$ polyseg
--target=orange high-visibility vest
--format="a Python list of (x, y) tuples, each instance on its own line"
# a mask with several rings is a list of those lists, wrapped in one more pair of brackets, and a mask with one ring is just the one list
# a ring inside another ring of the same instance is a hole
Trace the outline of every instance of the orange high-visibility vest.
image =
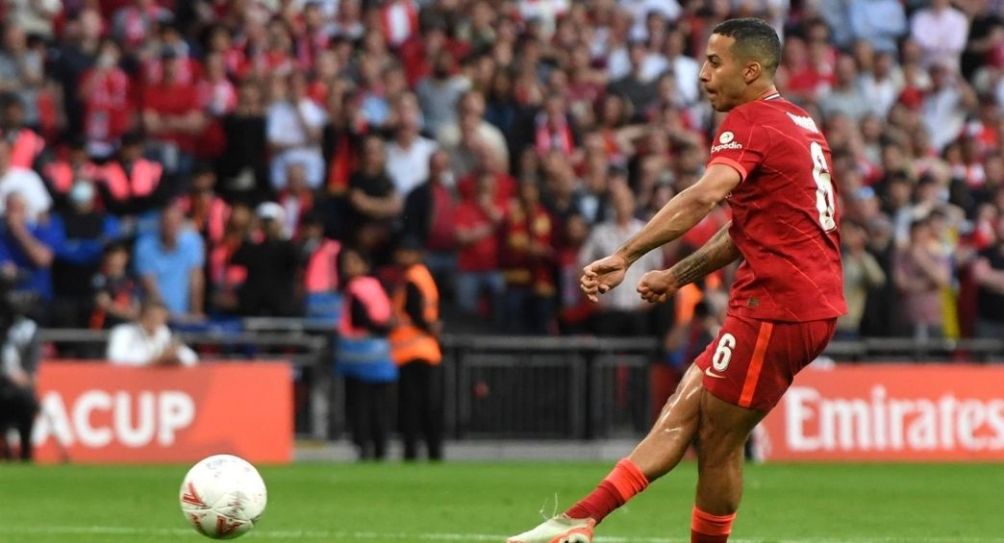
[(119, 162), (111, 162), (104, 169), (104, 179), (113, 197), (121, 201), (133, 197), (141, 197), (150, 195), (159, 184), (163, 169), (161, 164), (144, 159), (139, 159), (132, 164), (129, 176)]
[(398, 323), (390, 335), (392, 358), (399, 365), (418, 360), (434, 365), (440, 364), (442, 359), (441, 348), (436, 338), (413, 324), (405, 309), (408, 283), (413, 283), (423, 295), (423, 315), (426, 321), (432, 323), (439, 320), (439, 305), (438, 290), (429, 270), (422, 263), (409, 267), (404, 276), (404, 281), (396, 288), (392, 301), (393, 308)]
[(17, 136), (11, 146), (10, 163), (11, 166), (28, 169), (32, 169), (35, 160), (45, 148), (45, 141), (40, 136), (30, 129), (23, 128), (18, 130)]

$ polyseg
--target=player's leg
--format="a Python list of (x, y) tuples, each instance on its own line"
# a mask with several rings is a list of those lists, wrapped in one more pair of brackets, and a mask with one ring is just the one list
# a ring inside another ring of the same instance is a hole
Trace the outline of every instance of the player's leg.
[(692, 543), (725, 543), (729, 536), (742, 493), (742, 471), (745, 443), (755, 426), (779, 401), (797, 373), (821, 353), (832, 336), (836, 319), (807, 322), (770, 322), (729, 316), (724, 323), (712, 356), (699, 358), (696, 364), (705, 370), (698, 438), (699, 481), (692, 521)]
[(703, 391), (702, 372), (695, 364), (689, 368), (677, 388), (667, 401), (663, 408), (657, 421), (649, 433), (636, 447), (628, 458), (652, 481), (671, 471), (680, 461), (696, 435), (699, 421), (699, 402)]
[(742, 493), (742, 470), (744, 459), (744, 445), (750, 433), (764, 416), (762, 412), (733, 405), (716, 397), (708, 391), (702, 393), (698, 451), (698, 469), (699, 473), (695, 506), (693, 512), (691, 531), (692, 543), (726, 543), (733, 523)]
[(628, 457), (618, 462), (614, 469), (598, 486), (594, 491), (566, 512), (570, 518), (590, 518), (599, 523), (610, 513), (647, 487), (649, 483), (667, 473), (677, 465), (692, 441), (698, 429), (702, 375), (696, 366), (692, 366), (685, 374), (675, 392), (667, 401), (658, 419), (644, 439), (639, 443)]
[(563, 514), (551, 519), (531, 530), (510, 538), (508, 543), (550, 543), (561, 541), (588, 543), (592, 541), (593, 528), (608, 515), (647, 487), (650, 482), (668, 472), (677, 465), (694, 437), (698, 427), (700, 403), (702, 395), (702, 374), (695, 364), (687, 371), (673, 395), (669, 398), (653, 428), (628, 457), (621, 460), (594, 490)]

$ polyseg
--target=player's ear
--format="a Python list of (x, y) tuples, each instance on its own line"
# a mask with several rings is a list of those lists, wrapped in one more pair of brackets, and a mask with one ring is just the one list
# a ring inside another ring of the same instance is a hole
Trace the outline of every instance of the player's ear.
[(743, 74), (745, 82), (749, 84), (757, 80), (763, 72), (763, 68), (759, 61), (749, 61), (744, 69)]

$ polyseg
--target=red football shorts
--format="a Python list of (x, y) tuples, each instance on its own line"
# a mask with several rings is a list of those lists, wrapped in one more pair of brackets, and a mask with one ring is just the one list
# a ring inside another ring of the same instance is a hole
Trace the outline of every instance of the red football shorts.
[(767, 412), (775, 406), (792, 382), (795, 375), (822, 353), (834, 334), (836, 318), (804, 322), (772, 322), (728, 315), (717, 337), (694, 362), (704, 372), (703, 386), (717, 398), (740, 407)]

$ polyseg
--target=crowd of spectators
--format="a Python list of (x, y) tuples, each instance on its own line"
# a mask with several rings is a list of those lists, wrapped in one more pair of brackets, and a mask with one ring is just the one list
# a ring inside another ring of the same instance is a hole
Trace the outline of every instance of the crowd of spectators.
[[(580, 265), (617, 247), (670, 198), (700, 178), (715, 125), (722, 120), (704, 102), (698, 79), (704, 44), (713, 25), (732, 16), (761, 16), (783, 36), (783, 61), (776, 78), (783, 96), (804, 106), (827, 132), (841, 211), (850, 313), (838, 323), (840, 336), (956, 336), (1004, 333), (1004, 1), (989, 0), (5, 0), (0, 60), (0, 274), (41, 299), (37, 318), (49, 326), (108, 328), (137, 319), (143, 297), (159, 299), (175, 323), (243, 316), (298, 316), (316, 310), (338, 286), (335, 254), (340, 244), (365, 252), (379, 268), (388, 264), (395, 241), (409, 235), (423, 240), (426, 260), (443, 293), (447, 329), (527, 333), (665, 334), (672, 350), (689, 350), (721, 311), (731, 275), (728, 269), (682, 291), (671, 304), (652, 308), (625, 287), (593, 306), (576, 289)], [(709, 239), (730, 217), (723, 205), (683, 238), (639, 263), (637, 273), (670, 265)]]

